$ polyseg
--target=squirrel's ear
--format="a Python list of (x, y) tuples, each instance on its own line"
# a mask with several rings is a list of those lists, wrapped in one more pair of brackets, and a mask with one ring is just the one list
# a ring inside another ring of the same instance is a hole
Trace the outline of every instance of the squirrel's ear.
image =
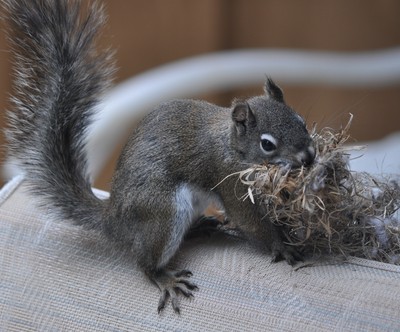
[(266, 84), (265, 82), (264, 88), (266, 95), (270, 98), (282, 103), (285, 103), (282, 89), (269, 77), (267, 77)]
[(232, 119), (235, 125), (238, 132), (238, 134), (242, 135), (246, 133), (248, 127), (254, 127), (256, 124), (256, 119), (253, 112), (247, 102), (237, 101), (235, 101), (233, 105), (232, 115)]

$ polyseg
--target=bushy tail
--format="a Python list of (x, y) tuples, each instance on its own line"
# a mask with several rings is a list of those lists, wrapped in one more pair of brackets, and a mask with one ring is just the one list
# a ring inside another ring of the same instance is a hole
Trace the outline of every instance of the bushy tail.
[(113, 67), (110, 61), (110, 52), (96, 53), (94, 47), (95, 38), (105, 19), (102, 8), (98, 3), (93, 3), (87, 8), (82, 8), (79, 0), (2, 0), (10, 30), (9, 37), (13, 45), (15, 57), (15, 95), (13, 99), (13, 111), (9, 113), (9, 128), (6, 132), (9, 145), (9, 154), (27, 174), (26, 178), (33, 191), (44, 199), (60, 217), (69, 219), (88, 228), (95, 228), (99, 225), (104, 204), (93, 195), (87, 171), (87, 163), (85, 151), (86, 131), (91, 122), (99, 99), (108, 85)]

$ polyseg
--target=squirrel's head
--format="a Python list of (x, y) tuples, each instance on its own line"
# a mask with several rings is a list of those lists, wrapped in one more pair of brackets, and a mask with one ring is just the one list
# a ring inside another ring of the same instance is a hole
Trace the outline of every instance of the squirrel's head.
[(268, 78), (265, 84), (265, 94), (261, 96), (251, 98), (245, 101), (234, 101), (232, 108), (232, 118), (233, 122), (232, 131), (232, 145), (245, 163), (261, 164), (265, 162), (293, 167), (307, 166), (313, 163), (315, 156), (315, 151), (312, 140), (307, 130), (304, 119), (298, 114), (285, 104), (282, 90), (272, 80)]

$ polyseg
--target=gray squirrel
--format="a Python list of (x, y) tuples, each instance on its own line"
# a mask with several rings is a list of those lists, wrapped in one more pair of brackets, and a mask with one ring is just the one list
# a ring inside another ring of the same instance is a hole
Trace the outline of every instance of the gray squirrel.
[(307, 166), (313, 162), (315, 155), (313, 144), (303, 119), (285, 103), (282, 91), (271, 79), (267, 79), (263, 95), (243, 100), (235, 100), (230, 108), (220, 107), (203, 101), (189, 100), (175, 100), (161, 104), (147, 115), (130, 137), (119, 159), (113, 179), (109, 199), (100, 200), (92, 192), (85, 151), (87, 127), (92, 123), (104, 91), (108, 88), (114, 69), (110, 52), (95, 52), (95, 40), (104, 21), (104, 10), (98, 2), (92, 2), (86, 11), (82, 11), (79, 0), (3, 0), (15, 57), (15, 90), (7, 135), (10, 155), (27, 174), (26, 180), (32, 192), (41, 197), (59, 219), (67, 219), (87, 229), (97, 231), (131, 250), (138, 266), (161, 291), (158, 307), (160, 313), (169, 299), (175, 312), (180, 313), (180, 296), (191, 297), (197, 286), (189, 280), (191, 272), (187, 270), (175, 271), (168, 268), (168, 264), (177, 252), (185, 237), (199, 222), (204, 211), (211, 202), (223, 209), (230, 223), (248, 241), (272, 256), (273, 261), (284, 259), (292, 265), (302, 257), (295, 249), (284, 244), (279, 228), (264, 218), (259, 204), (237, 199), (248, 190), (229, 175), (242, 170), (253, 164), (271, 163), (291, 167)]

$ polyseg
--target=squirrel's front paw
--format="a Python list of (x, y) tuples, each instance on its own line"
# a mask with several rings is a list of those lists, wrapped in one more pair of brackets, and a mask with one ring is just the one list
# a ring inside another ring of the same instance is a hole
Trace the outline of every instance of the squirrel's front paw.
[(284, 259), (288, 264), (292, 266), (296, 264), (297, 262), (302, 261), (303, 261), (303, 257), (301, 253), (294, 247), (286, 245), (281, 242), (277, 242), (273, 244), (272, 249), (272, 262), (278, 262)]
[(212, 216), (201, 216), (203, 217), (199, 218), (195, 225), (189, 231), (185, 237), (185, 239), (188, 239), (200, 237), (205, 237), (203, 236), (209, 237), (213, 234), (218, 232), (224, 224), (227, 221), (222, 221), (216, 217)]
[(174, 272), (162, 270), (157, 273), (152, 279), (154, 281), (161, 291), (161, 294), (158, 306), (158, 311), (159, 313), (164, 309), (169, 298), (171, 299), (171, 304), (175, 312), (179, 314), (180, 312), (179, 299), (179, 295), (183, 295), (183, 296), (188, 298), (193, 297), (193, 292), (199, 288), (194, 284), (188, 280), (192, 275), (191, 271), (185, 270)]

